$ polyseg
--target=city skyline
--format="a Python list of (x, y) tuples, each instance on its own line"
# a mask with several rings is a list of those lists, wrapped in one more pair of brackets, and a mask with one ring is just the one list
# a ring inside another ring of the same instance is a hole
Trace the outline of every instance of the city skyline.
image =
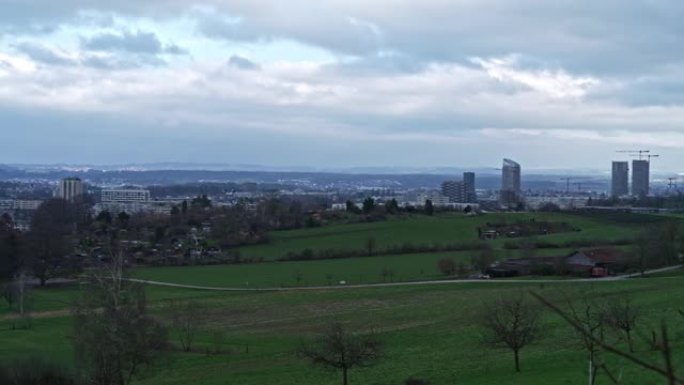
[[(98, 164), (178, 162), (252, 163), (292, 167), (316, 164), (325, 167), (425, 167), (461, 164), (467, 167), (488, 165), (501, 156), (514, 158), (530, 169), (542, 168), (563, 169), (586, 168), (609, 163), (614, 150), (646, 146), (664, 156), (652, 165), (653, 170), (684, 172), (683, 102), (677, 91), (684, 79), (678, 68), (682, 38), (677, 29), (684, 6), (671, 0), (649, 5), (612, 2), (582, 6), (569, 2), (550, 7), (536, 0), (512, 3), (500, 1), (451, 3), (432, 0), (415, 4), (327, 2), (323, 5), (292, 1), (286, 8), (275, 3), (166, 1), (100, 3), (77, 1), (64, 4), (35, 0), (5, 4), (0, 20), (0, 106), (5, 147), (0, 163), (93, 163)], [(434, 18), (449, 20), (441, 30), (431, 28)]]

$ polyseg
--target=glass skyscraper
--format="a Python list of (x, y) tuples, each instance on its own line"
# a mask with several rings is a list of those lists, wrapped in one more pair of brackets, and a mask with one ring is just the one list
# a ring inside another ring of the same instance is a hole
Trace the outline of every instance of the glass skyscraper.
[(519, 203), (521, 183), (521, 168), (519, 164), (511, 159), (503, 159), (502, 176), (502, 182), (500, 196), (500, 203), (510, 205)]

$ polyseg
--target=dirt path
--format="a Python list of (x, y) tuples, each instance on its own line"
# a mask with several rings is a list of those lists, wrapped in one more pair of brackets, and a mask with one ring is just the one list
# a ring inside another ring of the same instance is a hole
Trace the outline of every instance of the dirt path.
[[(283, 288), (234, 288), (188, 285), (137, 279), (129, 279), (130, 281), (150, 285), (209, 291), (238, 292), (267, 292), (300, 291), (341, 290), (347, 289), (413, 286), (438, 285), (469, 284), (474, 283), (481, 284), (504, 283), (516, 284), (547, 283), (551, 284), (560, 283), (603, 282), (610, 282), (639, 277), (641, 273), (632, 274), (596, 279), (598, 278), (588, 278), (561, 280), (550, 280), (546, 279), (535, 280), (529, 279), (525, 280), (469, 279), (454, 280), (424, 281), (386, 283), (351, 285), (301, 287)], [(56, 310), (30, 313), (31, 318), (36, 319), (70, 316), (69, 309)], [(681, 265), (667, 267), (645, 271), (646, 275), (682, 269)], [(7, 321), (21, 318), (18, 314), (6, 314), (0, 316), (0, 321)]]
[[(632, 274), (601, 278), (583, 278), (562, 280), (542, 279), (464, 279), (442, 280), (418, 281), (386, 283), (323, 286), (272, 288), (250, 288), (228, 287), (216, 287), (180, 284), (140, 279), (129, 279), (129, 281), (150, 285), (162, 286), (197, 290), (219, 291), (232, 292), (262, 292), (283, 291), (338, 290), (364, 288), (396, 287), (405, 286), (441, 285), (479, 283), (480, 284), (503, 283), (525, 284), (536, 283), (601, 282), (607, 282), (639, 277), (642, 273), (634, 273)], [(681, 265), (667, 267), (645, 271), (645, 275), (670, 271), (683, 268)]]

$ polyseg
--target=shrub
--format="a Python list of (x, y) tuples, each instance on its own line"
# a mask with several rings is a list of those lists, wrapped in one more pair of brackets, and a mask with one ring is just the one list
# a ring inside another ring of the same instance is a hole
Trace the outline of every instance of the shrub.
[(449, 276), (454, 275), (456, 271), (456, 264), (453, 258), (443, 258), (438, 261), (437, 266), (438, 264), (438, 270), (443, 274)]
[(0, 384), (7, 385), (76, 385), (77, 383), (73, 374), (64, 368), (59, 366), (40, 357), (31, 357), (29, 358), (19, 359), (9, 362), (0, 365)]

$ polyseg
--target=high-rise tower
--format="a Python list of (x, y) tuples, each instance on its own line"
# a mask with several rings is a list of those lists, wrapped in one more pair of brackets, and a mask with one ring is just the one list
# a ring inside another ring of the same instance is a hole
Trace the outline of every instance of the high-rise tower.
[(465, 203), (473, 203), (477, 202), (477, 198), (475, 186), (475, 172), (463, 172), (463, 179), (465, 191)]
[(83, 195), (84, 189), (83, 182), (78, 178), (73, 177), (67, 178), (61, 180), (57, 188), (56, 193), (56, 197), (61, 198), (67, 201), (72, 202), (79, 196)]
[(516, 204), (519, 202), (521, 181), (521, 166), (516, 162), (509, 159), (503, 159), (502, 176), (502, 182), (500, 196), (501, 203), (509, 205)]
[(626, 161), (613, 161), (612, 164), (611, 192), (612, 197), (618, 197), (626, 195), (629, 193), (629, 163)]
[(640, 159), (638, 160), (632, 160), (632, 195), (640, 197), (646, 197), (649, 193), (650, 165), (649, 161)]

